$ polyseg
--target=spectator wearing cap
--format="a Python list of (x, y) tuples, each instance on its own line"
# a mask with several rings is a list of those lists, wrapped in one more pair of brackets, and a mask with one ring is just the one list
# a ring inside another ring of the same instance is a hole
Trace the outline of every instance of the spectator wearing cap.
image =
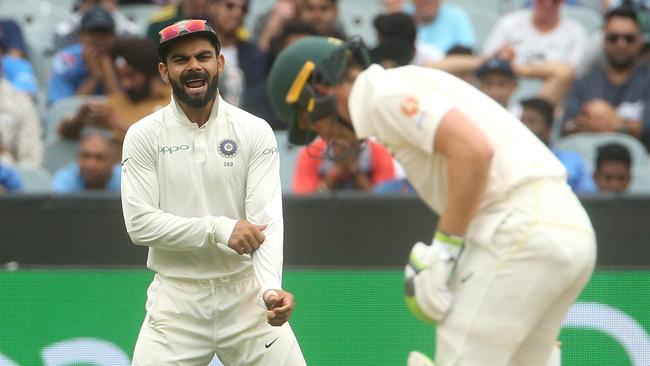
[(461, 8), (453, 4), (449, 4), (444, 0), (412, 0), (414, 7), (413, 17), (417, 26), (417, 36), (419, 41), (430, 45), (445, 53), (452, 47), (456, 45), (461, 45), (473, 48), (476, 42), (474, 29), (467, 13)]
[(26, 51), (25, 45), (20, 28), (16, 22), (10, 19), (0, 20), (0, 68), (2, 77), (9, 81), (13, 87), (17, 90), (25, 92), (35, 98), (36, 98), (38, 90), (38, 83), (31, 63), (25, 59)]
[[(217, 34), (221, 43), (221, 52), (225, 60), (224, 70), (230, 69), (241, 70), (245, 82), (243, 90), (244, 98), (239, 106), (245, 110), (271, 123), (276, 120), (275, 115), (270, 104), (266, 89), (266, 80), (268, 72), (267, 56), (259, 50), (255, 44), (248, 40), (246, 36), (241, 32), (245, 17), (248, 13), (249, 5), (249, 0), (209, 0), (208, 9), (208, 20)], [(274, 125), (275, 129), (281, 127)]]
[(603, 47), (607, 62), (603, 65), (599, 65), (574, 83), (567, 99), (562, 125), (562, 135), (583, 132), (616, 132), (628, 134), (638, 139), (648, 148), (650, 147), (650, 66), (639, 62), (639, 54), (643, 44), (643, 37), (637, 14), (631, 7), (620, 7), (606, 13), (603, 37)]
[(115, 23), (110, 13), (102, 7), (96, 6), (87, 11), (82, 17), (81, 21), (79, 38), (80, 42), (64, 48), (55, 54), (52, 65), (52, 73), (48, 89), (48, 104), (64, 98), (76, 95), (102, 95), (114, 93), (120, 89), (114, 74), (110, 51), (115, 42)]
[[(563, 99), (574, 75), (571, 65), (550, 63), (528, 64), (517, 64), (505, 59), (497, 58), (491, 58), (481, 64), (476, 70), (476, 75), (479, 82), (479, 89), (505, 107), (514, 115), (519, 118), (521, 114), (521, 106), (511, 98), (517, 87), (519, 78), (539, 79), (543, 82), (541, 88), (535, 95), (550, 101), (555, 108)], [(480, 62), (481, 58), (477, 58), (472, 62), (472, 56), (457, 56), (464, 62), (467, 57), (471, 59), (467, 62), (458, 63), (471, 67), (473, 63)], [(457, 65), (455, 69), (461, 69)]]
[(152, 16), (146, 32), (147, 37), (157, 42), (159, 39), (159, 32), (166, 27), (184, 19), (200, 19), (207, 20), (207, 14), (206, 9), (208, 0), (179, 0), (164, 7)]
[(440, 60), (444, 57), (441, 51), (434, 47), (420, 41), (416, 39), (417, 33), (416, 26), (412, 17), (405, 13), (401, 12), (394, 12), (396, 13), (381, 14), (374, 18), (373, 24), (377, 34), (378, 44), (375, 48), (371, 50), (371, 55), (375, 61), (387, 66), (402, 66), (410, 64), (419, 65), (424, 65)]
[(70, 17), (56, 25), (53, 41), (54, 51), (58, 50), (78, 42), (78, 33), (80, 26), (81, 19), (84, 13), (95, 6), (100, 6), (110, 12), (115, 22), (115, 32), (118, 37), (132, 37), (140, 35), (144, 33), (140, 26), (132, 21), (119, 10), (119, 0), (76, 0), (73, 6), (74, 11)]
[(476, 70), (476, 75), (479, 81), (479, 89), (509, 111), (515, 115), (520, 115), (520, 108), (518, 104), (511, 104), (511, 97), (514, 93), (517, 87), (517, 78), (513, 70), (509, 61), (502, 59), (493, 58), (486, 61)]
[(75, 193), (87, 191), (97, 191), (120, 192), (120, 177), (121, 171), (120, 166), (116, 162), (117, 153), (112, 134), (106, 130), (88, 128), (82, 132), (77, 154), (77, 161), (58, 170), (55, 174), (52, 181), (52, 190), (56, 193)]
[(59, 134), (66, 138), (78, 138), (83, 127), (89, 124), (102, 127), (112, 131), (118, 146), (118, 151), (121, 151), (121, 144), (128, 128), (135, 122), (168, 104), (171, 93), (169, 86), (164, 83), (158, 74), (158, 58), (155, 43), (147, 38), (125, 38), (117, 41), (111, 53), (120, 90), (110, 94), (105, 102), (95, 101), (90, 101), (86, 103), (72, 116), (64, 120), (59, 127)]

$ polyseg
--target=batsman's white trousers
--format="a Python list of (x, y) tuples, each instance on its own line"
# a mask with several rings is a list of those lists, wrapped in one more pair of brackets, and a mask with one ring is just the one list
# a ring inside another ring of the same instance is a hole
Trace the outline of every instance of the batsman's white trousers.
[(283, 366), (306, 365), (305, 361), (293, 332), (288, 323), (276, 328), (267, 323), (265, 310), (258, 305), (256, 297), (260, 287), (251, 271), (229, 277), (207, 280), (196, 280), (172, 278), (156, 274), (147, 291), (146, 315), (137, 340), (133, 357), (133, 366), (207, 366), (216, 353), (224, 366)]
[(539, 179), (525, 184), (513, 190), (505, 201), (482, 213), (481, 224), (487, 231), (473, 236), (479, 240), (467, 242), (450, 285), (455, 297), (450, 311), (437, 328), (436, 366), (542, 366), (546, 364), (566, 313), (589, 279), (595, 265), (596, 249), (595, 235), (589, 219), (581, 204), (565, 182), (553, 179)]

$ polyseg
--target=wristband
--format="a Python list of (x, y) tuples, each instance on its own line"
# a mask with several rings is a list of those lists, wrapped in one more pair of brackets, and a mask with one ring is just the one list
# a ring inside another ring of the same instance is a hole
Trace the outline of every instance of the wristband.
[(464, 245), (464, 238), (460, 236), (445, 233), (439, 230), (434, 234), (433, 242), (432, 245), (434, 246), (438, 245), (444, 247), (445, 251), (454, 259), (458, 258), (459, 255)]
[(434, 240), (436, 240), (448, 245), (456, 246), (460, 248), (464, 245), (464, 238), (460, 236), (445, 233), (439, 230), (435, 232), (434, 236)]

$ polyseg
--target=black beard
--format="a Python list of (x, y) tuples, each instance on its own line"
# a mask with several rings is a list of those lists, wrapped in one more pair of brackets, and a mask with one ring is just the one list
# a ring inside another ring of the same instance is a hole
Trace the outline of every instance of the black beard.
[[(218, 74), (216, 75), (210, 80), (206, 74), (197, 72), (190, 72), (181, 77), (181, 82), (179, 83), (169, 77), (169, 81), (173, 91), (174, 96), (180, 101), (186, 104), (190, 107), (198, 109), (205, 107), (207, 104), (215, 99), (218, 89)], [(202, 96), (191, 96), (186, 93), (182, 85), (188, 80), (192, 80), (193, 79), (204, 79), (208, 84), (208, 88), (206, 93)]]
[(631, 57), (623, 59), (617, 59), (608, 55), (606, 55), (607, 60), (609, 65), (614, 69), (618, 71), (622, 71), (627, 69), (631, 67), (635, 62), (635, 58)]
[(134, 102), (138, 102), (143, 100), (150, 96), (151, 76), (147, 76), (145, 83), (140, 87), (125, 91), (129, 99)]

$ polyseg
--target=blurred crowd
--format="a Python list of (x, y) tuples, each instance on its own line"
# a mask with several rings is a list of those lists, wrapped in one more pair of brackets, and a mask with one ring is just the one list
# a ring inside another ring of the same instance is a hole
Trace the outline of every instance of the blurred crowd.
[[(46, 28), (34, 28), (34, 19), (14, 13), (6, 4), (0, 5), (0, 193), (40, 191), (66, 193), (94, 190), (119, 192), (121, 144), (129, 125), (169, 103), (171, 91), (159, 76), (156, 48), (159, 30), (183, 18), (206, 19), (219, 35), (226, 66), (219, 80), (219, 91), (225, 100), (265, 119), (283, 140), (278, 142), (290, 175), (283, 191), (304, 194), (349, 190), (399, 194), (416, 194), (388, 150), (371, 139), (350, 147), (317, 139), (305, 147), (289, 147), (282, 133), (286, 126), (274, 115), (266, 90), (266, 76), (279, 52), (300, 37), (319, 35), (344, 39), (356, 34), (346, 27), (343, 2), (357, 0), (269, 0), (268, 10), (248, 20), (252, 7), (261, 5), (262, 0), (187, 0), (165, 1), (70, 0), (64, 16)], [(595, 9), (578, 0), (522, 0), (520, 6), (500, 13), (487, 35), (477, 35), (469, 1), (435, 0), (374, 0), (372, 23), (377, 38), (367, 43), (372, 59), (386, 68), (413, 65), (442, 69), (474, 85), (517, 117), (551, 149), (568, 170), (568, 183), (578, 194), (650, 192), (650, 164), (646, 155), (650, 144), (650, 21), (650, 1), (602, 0)], [(598, 18), (599, 26), (590, 30), (576, 13)], [(47, 0), (28, 0), (41, 5)]]

